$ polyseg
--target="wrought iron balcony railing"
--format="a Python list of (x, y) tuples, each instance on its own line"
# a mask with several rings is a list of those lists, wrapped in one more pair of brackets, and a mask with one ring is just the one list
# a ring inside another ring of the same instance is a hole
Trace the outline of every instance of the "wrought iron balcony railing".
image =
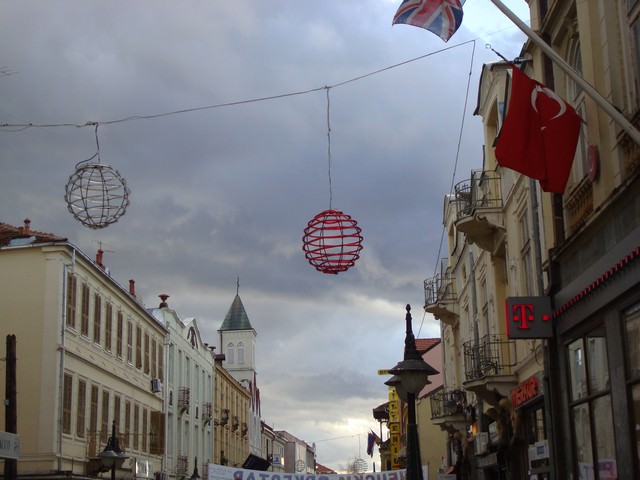
[(455, 286), (454, 281), (454, 274), (448, 266), (448, 259), (445, 258), (441, 260), (440, 273), (436, 274), (435, 276), (424, 281), (425, 299), (425, 308), (431, 305), (434, 305), (441, 302), (452, 302), (456, 300)]
[(464, 180), (455, 185), (454, 189), (456, 202), (457, 216), (458, 220), (472, 215), (479, 208), (501, 208), (503, 205), (503, 200), (501, 194), (501, 178), (496, 171), (487, 171), (477, 170), (472, 172), (471, 179)]
[(432, 418), (439, 418), (448, 417), (456, 415), (464, 415), (467, 404), (466, 392), (461, 389), (443, 389), (433, 393), (430, 397), (431, 407), (431, 414)]
[(479, 379), (489, 376), (511, 375), (517, 362), (516, 347), (516, 343), (512, 340), (508, 340), (506, 336), (496, 335), (486, 335), (477, 341), (468, 341), (463, 344), (464, 357), (465, 375), (467, 381)]

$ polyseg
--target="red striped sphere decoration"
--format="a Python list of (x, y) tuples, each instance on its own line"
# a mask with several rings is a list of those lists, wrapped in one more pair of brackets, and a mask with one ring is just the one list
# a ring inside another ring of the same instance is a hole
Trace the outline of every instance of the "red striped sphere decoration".
[(347, 270), (352, 267), (359, 258), (359, 254), (362, 249), (362, 243), (361, 228), (357, 226), (357, 222), (349, 216), (340, 211), (330, 209), (322, 212), (315, 216), (304, 230), (303, 247), (307, 261), (320, 272), (330, 274), (336, 274)]

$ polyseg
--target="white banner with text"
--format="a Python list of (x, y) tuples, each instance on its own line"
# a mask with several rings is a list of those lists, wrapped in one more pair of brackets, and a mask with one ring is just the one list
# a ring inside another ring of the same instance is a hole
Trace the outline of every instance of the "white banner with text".
[(396, 470), (377, 472), (373, 472), (354, 474), (309, 474), (301, 473), (297, 474), (291, 473), (250, 470), (214, 464), (208, 464), (208, 480), (405, 480), (405, 470)]

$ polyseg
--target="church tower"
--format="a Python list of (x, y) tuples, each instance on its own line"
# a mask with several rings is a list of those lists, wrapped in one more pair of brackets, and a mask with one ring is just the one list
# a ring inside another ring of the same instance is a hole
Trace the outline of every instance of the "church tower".
[(243, 304), (238, 292), (233, 301), (219, 330), (221, 352), (226, 356), (222, 366), (238, 381), (243, 384), (247, 382), (253, 383), (255, 375), (255, 350), (257, 333), (253, 328), (250, 322)]
[(222, 365), (225, 370), (246, 389), (251, 393), (251, 405), (250, 446), (251, 454), (260, 455), (261, 447), (261, 425), (260, 394), (256, 382), (256, 369), (255, 352), (257, 334), (251, 324), (241, 299), (237, 291), (234, 299), (219, 330), (220, 350), (225, 358)]

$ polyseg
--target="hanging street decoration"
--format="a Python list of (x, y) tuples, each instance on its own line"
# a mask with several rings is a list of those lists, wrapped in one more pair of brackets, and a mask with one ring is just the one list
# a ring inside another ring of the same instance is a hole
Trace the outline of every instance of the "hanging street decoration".
[(77, 164), (75, 172), (70, 176), (66, 186), (65, 198), (69, 212), (84, 225), (92, 229), (101, 229), (117, 221), (124, 214), (129, 203), (129, 195), (130, 191), (124, 178), (111, 166), (101, 163), (97, 133), (98, 123), (95, 128), (97, 152), (90, 158)]
[(326, 117), (328, 146), (329, 204), (329, 209), (323, 211), (310, 220), (304, 230), (303, 241), (303, 250), (309, 263), (320, 272), (330, 274), (336, 274), (345, 271), (354, 266), (363, 247), (362, 242), (361, 228), (357, 226), (357, 222), (348, 215), (342, 212), (331, 208), (332, 195), (331, 178), (331, 140), (329, 87), (325, 87), (327, 102), (327, 112)]
[(354, 265), (362, 248), (361, 228), (357, 226), (357, 222), (348, 215), (340, 211), (328, 209), (318, 214), (310, 221), (304, 231), (303, 242), (303, 248), (306, 258), (312, 266), (322, 273), (333, 274), (346, 271)]

